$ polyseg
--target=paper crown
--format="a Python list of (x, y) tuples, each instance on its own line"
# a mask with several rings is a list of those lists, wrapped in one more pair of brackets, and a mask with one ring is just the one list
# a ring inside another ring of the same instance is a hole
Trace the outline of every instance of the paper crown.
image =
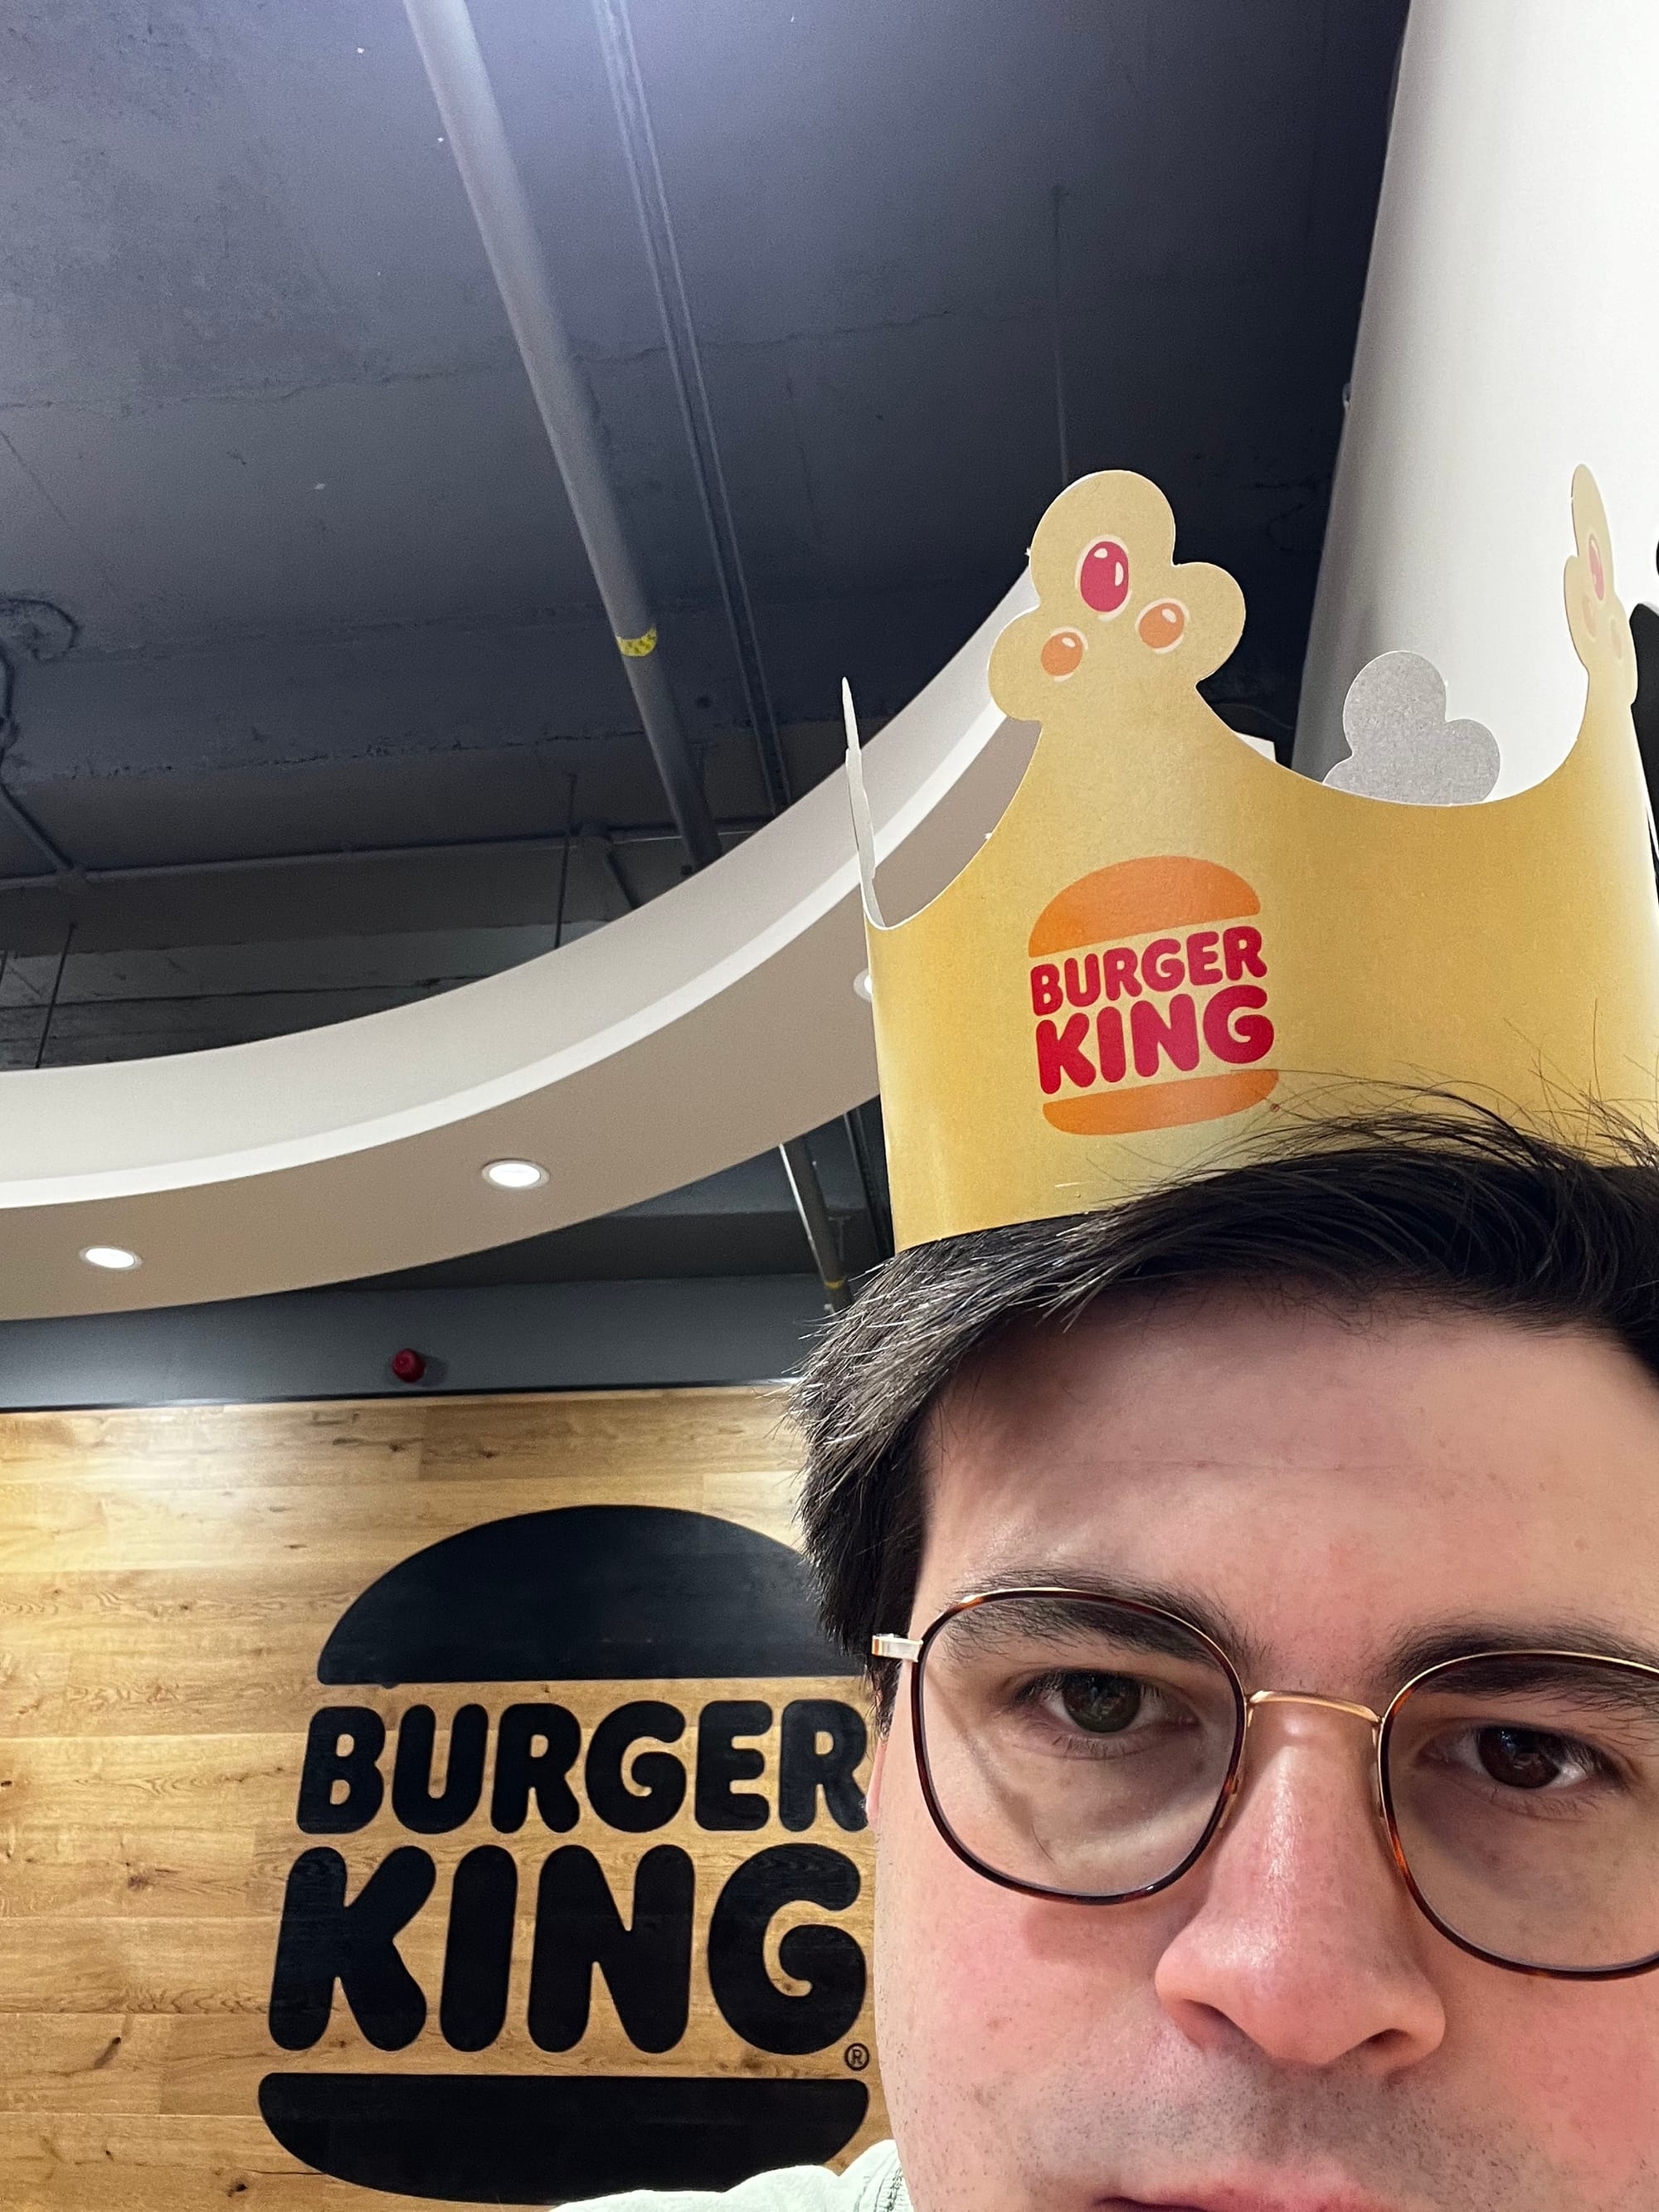
[(1042, 725), (1031, 764), (999, 825), (956, 879), (912, 919), (886, 928), (875, 905), (873, 848), (848, 714), (854, 813), (864, 867), (870, 969), (896, 1241), (901, 1249), (961, 1232), (1088, 1211), (1159, 1182), (1226, 1163), (1287, 1111), (1317, 1121), (1431, 1085), (1595, 1147), (1586, 1101), (1601, 1101), (1653, 1127), (1659, 1064), (1659, 927), (1645, 786), (1630, 713), (1637, 678), (1629, 628), (1615, 593), (1606, 518), (1593, 477), (1580, 468), (1571, 487), (1576, 550), (1565, 571), (1569, 630), (1589, 683), (1580, 733), (1562, 766), (1531, 789), (1478, 805), (1497, 775), (1496, 750), (1480, 725), (1444, 723), (1444, 685), (1426, 661), (1391, 653), (1357, 678), (1343, 718), (1353, 754), (1322, 786), (1262, 757), (1222, 721), (1195, 688), (1230, 655), (1243, 625), (1240, 588), (1217, 567), (1174, 563), (1174, 515), (1155, 485), (1124, 471), (1080, 479), (1049, 507), (1030, 550), (1039, 606), (1005, 629), (991, 656), (990, 690), (1006, 714)]

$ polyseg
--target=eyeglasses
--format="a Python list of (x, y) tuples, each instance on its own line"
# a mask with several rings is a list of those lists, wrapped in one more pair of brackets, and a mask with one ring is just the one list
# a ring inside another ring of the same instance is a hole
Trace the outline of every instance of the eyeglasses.
[(938, 1830), (957, 1855), (986, 1878), (1025, 1893), (1096, 1905), (1125, 1902), (1163, 1891), (1188, 1874), (1221, 1829), (1241, 1785), (1250, 1723), (1267, 1705), (1322, 1706), (1366, 1723), (1373, 1735), (1375, 1803), (1401, 1878), (1426, 1918), (1462, 1949), (1505, 1969), (1571, 1979), (1613, 1979), (1659, 1967), (1659, 1670), (1623, 1659), (1557, 1650), (1479, 1651), (1430, 1667), (1403, 1684), (1383, 1711), (1304, 1693), (1247, 1690), (1227, 1653), (1199, 1628), (1156, 1607), (1056, 1588), (987, 1591), (949, 1607), (917, 1638), (877, 1635), (872, 1654), (910, 1664), (913, 1730), (923, 1796)]

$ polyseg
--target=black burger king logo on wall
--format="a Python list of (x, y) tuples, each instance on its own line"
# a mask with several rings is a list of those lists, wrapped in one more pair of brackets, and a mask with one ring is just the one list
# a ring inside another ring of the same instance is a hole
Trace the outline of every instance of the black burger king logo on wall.
[(1279, 1079), (1264, 1063), (1276, 1040), (1269, 1009), (1268, 965), (1257, 895), (1243, 877), (1210, 860), (1164, 855), (1121, 862), (1085, 876), (1048, 902), (1030, 933), (1027, 948), (1036, 1075), (1046, 1120), (1067, 1133), (1109, 1135), (1206, 1121), (1242, 1110), (1267, 1098)]
[(283, 2146), (310, 2166), (361, 2185), (440, 2199), (543, 2204), (640, 2186), (724, 2188), (768, 2167), (830, 2160), (856, 2137), (869, 2109), (866, 1958), (847, 1917), (863, 1895), (865, 1723), (841, 1657), (819, 1638), (802, 1563), (788, 1547), (724, 1519), (657, 1506), (589, 1504), (498, 1520), (434, 1543), (386, 1572), (349, 1607), (326, 1641), (317, 1674), (332, 1697), (313, 1716), (304, 1756), (267, 2018), (271, 2042), (290, 2058), (260, 2083), (261, 2114)]

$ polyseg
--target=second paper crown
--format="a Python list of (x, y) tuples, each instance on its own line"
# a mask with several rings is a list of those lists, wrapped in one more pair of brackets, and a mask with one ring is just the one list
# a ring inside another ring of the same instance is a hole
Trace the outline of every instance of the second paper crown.
[(1659, 1122), (1659, 931), (1644, 783), (1629, 710), (1637, 676), (1599, 493), (1582, 468), (1574, 477), (1565, 611), (1589, 689), (1579, 735), (1561, 768), (1533, 788), (1492, 800), (1498, 748), (1480, 725), (1444, 721), (1444, 687), (1430, 665), (1408, 653), (1386, 654), (1355, 679), (1344, 720), (1352, 754), (1322, 786), (1263, 758), (1219, 720), (1195, 688), (1230, 655), (1243, 625), (1243, 594), (1218, 568), (1174, 562), (1174, 517), (1154, 484), (1123, 471), (1081, 479), (1050, 507), (1030, 550), (1038, 606), (1005, 629), (991, 658), (991, 692), (1006, 714), (1042, 725), (1032, 763), (1001, 822), (953, 883), (911, 919), (886, 928), (876, 919), (872, 855), (863, 836), (871, 976), (896, 1237), (901, 1248), (963, 1231), (1082, 1212), (1219, 1159), (1279, 1113), (1338, 1115), (1406, 1086), (1445, 1087), (1523, 1123), (1577, 1136), (1588, 1100), (1605, 1101), (1650, 1127)]

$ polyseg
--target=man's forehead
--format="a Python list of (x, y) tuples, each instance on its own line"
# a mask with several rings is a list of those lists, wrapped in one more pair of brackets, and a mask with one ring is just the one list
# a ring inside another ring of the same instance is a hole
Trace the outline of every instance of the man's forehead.
[(1558, 1330), (1487, 1310), (1403, 1296), (1354, 1300), (1288, 1282), (1248, 1280), (1172, 1288), (1136, 1284), (1110, 1291), (1057, 1325), (1034, 1318), (1009, 1324), (964, 1363), (941, 1394), (936, 1409), (944, 1421), (981, 1418), (1010, 1402), (1051, 1401), (1056, 1409), (1111, 1392), (1121, 1378), (1176, 1374), (1192, 1380), (1313, 1354), (1328, 1365), (1333, 1348), (1340, 1346), (1351, 1371), (1392, 1361), (1407, 1347), (1534, 1346), (1553, 1336), (1571, 1341), (1591, 1341), (1589, 1332), (1570, 1326)]
[(1579, 1332), (1524, 1328), (1486, 1316), (1405, 1314), (1364, 1322), (1242, 1299), (1146, 1306), (1052, 1340), (1035, 1333), (998, 1348), (940, 1408), (928, 1449), (923, 1611), (988, 1587), (1063, 1585), (1158, 1603), (1207, 1632), (1250, 1674), (1324, 1651), (1373, 1685), (1474, 1648), (1596, 1649), (1645, 1660), (1659, 1612), (1659, 1393), (1628, 1352)]
[(960, 1369), (936, 1401), (926, 1428), (924, 1460), (930, 1476), (955, 1463), (994, 1475), (1000, 1468), (1212, 1464), (1249, 1471), (1306, 1453), (1314, 1461), (1363, 1468), (1373, 1459), (1443, 1443), (1467, 1461), (1490, 1443), (1512, 1453), (1517, 1422), (1528, 1444), (1543, 1451), (1576, 1435), (1594, 1404), (1607, 1401), (1612, 1382), (1659, 1453), (1659, 1389), (1625, 1347), (1577, 1327), (1551, 1328), (1485, 1311), (1400, 1304), (1352, 1308), (1250, 1285), (1188, 1294), (1112, 1296), (1064, 1327), (1024, 1326), (1004, 1334)]

